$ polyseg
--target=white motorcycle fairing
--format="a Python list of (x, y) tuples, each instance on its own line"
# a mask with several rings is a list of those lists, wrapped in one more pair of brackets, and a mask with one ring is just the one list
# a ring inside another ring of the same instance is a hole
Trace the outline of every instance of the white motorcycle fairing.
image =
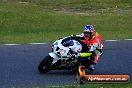
[(75, 53), (80, 53), (82, 50), (82, 46), (79, 42), (75, 40), (71, 40), (73, 44), (72, 46), (66, 47), (61, 44), (62, 40), (66, 38), (64, 38), (62, 39), (56, 40), (53, 44), (52, 48), (52, 52), (49, 53), (49, 54), (53, 59), (53, 63), (52, 61), (53, 64), (57, 62), (57, 60), (58, 60), (62, 59), (61, 60), (65, 59), (65, 60), (69, 59), (71, 55), (69, 51), (71, 50)]

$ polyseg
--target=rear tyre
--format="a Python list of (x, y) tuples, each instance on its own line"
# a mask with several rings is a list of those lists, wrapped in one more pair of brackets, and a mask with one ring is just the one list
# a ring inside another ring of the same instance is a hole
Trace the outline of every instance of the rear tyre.
[(51, 64), (53, 60), (53, 58), (49, 55), (47, 56), (42, 60), (38, 66), (38, 71), (41, 73), (46, 73), (50, 71), (51, 69)]

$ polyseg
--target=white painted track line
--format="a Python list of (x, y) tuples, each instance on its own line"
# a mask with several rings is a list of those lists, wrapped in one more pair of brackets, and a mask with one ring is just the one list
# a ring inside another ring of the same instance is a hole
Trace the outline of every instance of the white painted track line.
[[(11, 46), (20, 45), (24, 45), (22, 44), (0, 44), (1, 45), (6, 45)], [(25, 43), (28, 44), (38, 45), (41, 44), (50, 44), (48, 43)], [(124, 41), (122, 40), (103, 40), (106, 41), (110, 42), (119, 41)], [(132, 41), (132, 39), (123, 39), (125, 40)]]

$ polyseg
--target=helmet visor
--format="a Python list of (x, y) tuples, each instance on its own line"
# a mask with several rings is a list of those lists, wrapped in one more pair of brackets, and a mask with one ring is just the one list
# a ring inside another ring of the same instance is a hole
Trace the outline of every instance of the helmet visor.
[(84, 32), (84, 37), (90, 37), (91, 36), (91, 32)]

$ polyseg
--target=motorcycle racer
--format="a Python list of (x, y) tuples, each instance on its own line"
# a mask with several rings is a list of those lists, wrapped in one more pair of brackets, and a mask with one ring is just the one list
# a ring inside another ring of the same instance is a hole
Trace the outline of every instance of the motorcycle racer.
[(87, 55), (90, 51), (92, 53), (90, 61), (90, 65), (87, 67), (90, 72), (94, 70), (95, 68), (95, 66), (98, 62), (98, 60), (103, 53), (102, 50), (103, 46), (101, 37), (99, 33), (95, 31), (93, 26), (91, 25), (85, 25), (83, 29), (82, 34), (78, 35), (72, 35), (68, 37), (65, 38), (62, 42), (63, 45), (67, 45), (67, 42), (66, 41), (70, 39), (74, 39), (78, 41), (82, 44), (83, 48), (82, 52), (78, 55), (81, 57), (87, 57)]

